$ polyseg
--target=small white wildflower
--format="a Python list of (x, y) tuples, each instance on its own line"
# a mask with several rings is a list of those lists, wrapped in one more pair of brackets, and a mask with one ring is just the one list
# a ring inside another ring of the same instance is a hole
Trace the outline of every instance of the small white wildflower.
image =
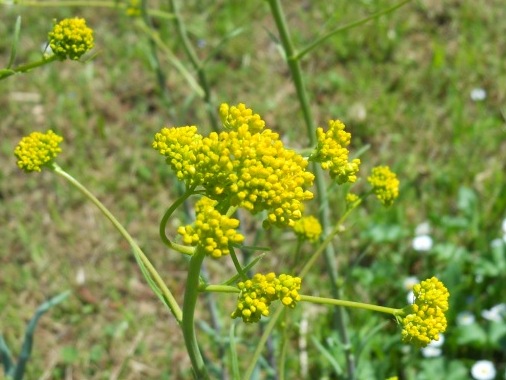
[(430, 342), (428, 346), (430, 346), (436, 348), (441, 348), (443, 345), (445, 341), (445, 337), (444, 334), (439, 334), (439, 338), (438, 340), (434, 340)]
[(443, 351), (439, 348), (435, 347), (431, 347), (430, 344), (429, 345), (421, 349), (421, 351), (422, 355), (426, 358), (430, 358), (437, 357), (441, 356), (442, 352)]
[(474, 102), (482, 101), (486, 99), (487, 95), (486, 91), (482, 88), (475, 88), (471, 90), (470, 95), (471, 100), (476, 101)]
[(433, 239), (428, 235), (421, 235), (415, 237), (412, 242), (412, 246), (415, 251), (422, 252), (426, 252), (430, 250), (432, 248), (433, 244)]
[(415, 300), (415, 298), (413, 290), (412, 290), (410, 291), (409, 291), (406, 298), (409, 305), (410, 304), (414, 304)]
[(421, 282), (420, 281), (416, 276), (409, 276), (404, 279), (403, 284), (404, 289), (409, 291), (413, 289), (414, 285), (415, 285)]
[(443, 334), (439, 334), (439, 338), (440, 339), (431, 341), (426, 347), (422, 348), (421, 352), (424, 357), (428, 358), (441, 356), (442, 352), (441, 346), (442, 347), (443, 346), (445, 339)]
[(468, 311), (463, 311), (457, 315), (457, 324), (461, 326), (465, 326), (473, 324), (475, 322), (475, 318), (474, 314)]
[(496, 370), (494, 365), (491, 361), (485, 360), (480, 360), (473, 365), (471, 369), (471, 373), (472, 377), (476, 380), (493, 380), (496, 375)]
[(506, 315), (506, 305), (505, 303), (501, 303), (492, 307), (491, 309), (487, 310), (483, 310), (481, 314), (484, 319), (494, 322), (500, 322), (504, 320), (504, 316)]
[(505, 236), (506, 234), (506, 217), (502, 222), (502, 231)]

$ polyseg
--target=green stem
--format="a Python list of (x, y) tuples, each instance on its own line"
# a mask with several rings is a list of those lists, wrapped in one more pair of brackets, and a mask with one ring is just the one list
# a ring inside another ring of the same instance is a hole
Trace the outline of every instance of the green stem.
[(301, 67), (294, 48), (282, 8), (279, 0), (268, 0), (274, 20), (276, 24), (285, 53), (288, 66), (292, 76), (296, 90), (297, 95), (300, 103), (307, 130), (307, 135), (309, 139), (309, 145), (313, 147), (316, 143), (316, 129), (312, 115), (308, 98), (303, 79)]
[(173, 249), (181, 253), (189, 255), (193, 255), (195, 248), (178, 244), (173, 242), (167, 237), (166, 233), (166, 229), (168, 221), (171, 216), (176, 209), (187, 199), (194, 194), (194, 188), (190, 188), (179, 198), (174, 202), (164, 214), (160, 223), (159, 230), (159, 234), (161, 239), (164, 244)]
[(205, 292), (226, 293), (232, 293), (236, 294), (241, 292), (240, 291), (237, 287), (233, 286), (225, 285), (200, 285), (199, 287), (199, 291), (201, 292)]
[(266, 326), (264, 331), (249, 362), (250, 363), (247, 368), (243, 376), (243, 380), (250, 380), (255, 369), (264, 347), (276, 324), (283, 311), (284, 307), (279, 305), (275, 312), (272, 314), (271, 318)]
[(405, 0), (391, 7), (375, 13), (363, 19), (356, 21), (350, 23), (341, 27), (336, 28), (324, 35), (318, 38), (303, 49), (299, 51), (296, 57), (297, 59), (301, 59), (307, 54), (322, 43), (334, 35), (339, 33), (353, 28), (364, 24), (372, 20), (384, 15), (392, 12), (410, 2), (412, 0)]
[[(157, 80), (160, 96), (170, 116), (174, 117), (173, 103), (169, 92), (165, 73), (162, 69), (159, 57), (157, 53), (156, 43), (148, 33), (148, 44), (149, 48), (150, 62)], [(141, 0), (140, 9), (141, 17), (147, 29), (152, 30), (154, 29), (153, 23), (149, 14), (148, 15), (147, 0)]]
[(197, 246), (195, 253), (190, 259), (183, 304), (183, 314), (182, 329), (186, 346), (188, 351), (194, 372), (195, 378), (199, 380), (210, 378), (198, 346), (195, 332), (194, 315), (199, 292), (199, 282), (201, 266), (205, 257), (205, 252), (202, 247)]
[(45, 58), (39, 61), (34, 62), (27, 64), (18, 66), (18, 67), (0, 71), (0, 80), (8, 77), (15, 74), (29, 71), (33, 69), (47, 64), (58, 60), (57, 56), (53, 55), (48, 58)]
[(398, 309), (369, 304), (358, 302), (329, 298), (319, 297), (304, 295), (300, 295), (302, 301), (309, 302), (317, 304), (323, 304), (335, 306), (339, 306), (351, 308), (358, 308), (368, 310), (395, 315), (399, 315), (399, 313), (402, 313), (402, 309)]
[[(287, 62), (296, 90), (305, 121), (308, 139), (311, 146), (316, 145), (316, 127), (312, 116), (307, 93), (304, 83), (300, 64), (300, 60), (294, 48), (282, 8), (279, 0), (268, 0), (274, 20), (276, 24), (286, 56)], [(332, 295), (335, 299), (340, 298), (340, 291), (337, 285), (337, 269), (334, 249), (331, 242), (330, 210), (323, 171), (319, 165), (314, 164), (314, 169), (316, 185), (316, 192), (319, 199), (320, 210), (319, 217), (325, 237), (327, 235), (326, 244), (324, 248), (327, 271), (330, 278)], [(348, 379), (353, 380), (355, 377), (355, 360), (350, 348), (351, 347), (344, 319), (344, 311), (340, 308), (336, 308), (334, 312), (336, 325), (345, 351), (348, 374)]]
[(212, 102), (212, 97), (211, 92), (205, 71), (204, 66), (198, 57), (188, 37), (186, 30), (185, 25), (178, 9), (177, 0), (168, 0), (174, 16), (174, 20), (179, 39), (182, 42), (183, 48), (191, 64), (197, 73), (199, 84), (204, 93), (200, 94), (206, 104), (206, 108), (212, 129), (217, 132), (219, 129), (218, 121), (215, 108)]
[[(100, 1), (86, 0), (64, 1), (31, 1), (17, 0), (16, 5), (24, 6), (37, 7), (60, 7), (64, 6), (75, 7), (98, 7), (103, 8), (122, 9), (126, 9), (130, 6), (124, 3), (120, 3), (117, 1)], [(148, 9), (147, 11), (148, 15), (164, 19), (171, 20), (175, 18), (173, 14), (156, 9)], [(7, 2), (0, 0), (0, 5)]]
[(62, 177), (87, 197), (103, 214), (114, 226), (118, 231), (129, 243), (134, 253), (135, 257), (139, 259), (145, 267), (154, 282), (161, 292), (169, 308), (179, 324), (182, 324), (183, 314), (176, 300), (152, 264), (139, 246), (118, 220), (112, 214), (92, 193), (77, 180), (56, 164), (52, 163), (52, 168), (54, 172)]

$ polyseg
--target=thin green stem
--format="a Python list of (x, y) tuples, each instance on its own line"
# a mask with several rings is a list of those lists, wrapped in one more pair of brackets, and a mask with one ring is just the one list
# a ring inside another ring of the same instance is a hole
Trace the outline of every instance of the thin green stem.
[(295, 58), (301, 60), (304, 56), (317, 47), (322, 43), (336, 34), (337, 34), (364, 24), (372, 20), (380, 17), (384, 15), (392, 12), (410, 2), (412, 0), (405, 0), (391, 7), (375, 13), (369, 16), (357, 21), (352, 22), (341, 27), (336, 28), (322, 36), (318, 38), (303, 49), (298, 52)]
[(215, 108), (212, 102), (212, 95), (205, 71), (204, 66), (198, 57), (195, 50), (192, 45), (188, 36), (185, 25), (179, 11), (178, 7), (177, 0), (168, 0), (174, 16), (174, 21), (179, 38), (182, 43), (185, 52), (190, 62), (197, 74), (200, 87), (203, 91), (203, 93), (199, 93), (205, 103), (208, 116), (212, 129), (217, 132), (219, 129), (218, 121)]
[(136, 25), (151, 38), (156, 44), (165, 54), (167, 58), (171, 63), (179, 72), (183, 76), (187, 82), (192, 88), (200, 97), (204, 97), (205, 92), (204, 91), (193, 77), (192, 75), (185, 66), (176, 56), (160, 37), (158, 33), (155, 32), (143, 23), (139, 23)]
[(201, 292), (205, 292), (226, 293), (231, 293), (235, 294), (240, 293), (240, 291), (237, 287), (226, 285), (200, 285), (199, 287), (199, 291)]
[(279, 368), (279, 380), (285, 380), (286, 361), (288, 349), (288, 314), (285, 309), (283, 315), (284, 321), (282, 327), (282, 334), (281, 341), (280, 356), (278, 368)]
[[(35, 7), (62, 7), (66, 6), (71, 7), (91, 7), (104, 8), (121, 9), (125, 9), (129, 8), (129, 5), (125, 3), (121, 3), (117, 1), (95, 1), (91, 0), (59, 1), (31, 1), (17, 0), (16, 5)], [(159, 18), (170, 20), (175, 19), (173, 14), (156, 9), (148, 9), (147, 11), (148, 15)], [(0, 0), (0, 5), (7, 2)]]
[(301, 107), (307, 130), (307, 135), (309, 139), (309, 145), (314, 146), (316, 142), (316, 129), (311, 112), (308, 96), (305, 87), (301, 67), (294, 48), (286, 20), (279, 0), (268, 0), (274, 20), (280, 36), (281, 42), (285, 52), (287, 63), (293, 79), (297, 94)]
[(190, 188), (169, 207), (163, 216), (160, 223), (159, 230), (159, 234), (161, 239), (164, 244), (173, 249), (181, 253), (189, 255), (193, 255), (195, 248), (178, 244), (173, 242), (167, 237), (166, 232), (167, 225), (168, 221), (175, 210), (187, 199), (194, 194), (194, 188)]
[(33, 69), (50, 63), (58, 60), (57, 56), (53, 55), (48, 58), (43, 58), (42, 60), (22, 65), (16, 67), (3, 70), (0, 70), (0, 80), (1, 80), (15, 74), (29, 71)]
[[(276, 24), (286, 56), (287, 62), (296, 90), (299, 101), (304, 117), (308, 139), (311, 146), (316, 145), (316, 128), (314, 120), (312, 116), (306, 89), (304, 84), (300, 61), (294, 47), (285, 17), (281, 5), (280, 0), (268, 0), (274, 20)], [(340, 291), (337, 285), (337, 269), (334, 249), (331, 242), (330, 210), (323, 171), (319, 165), (313, 164), (314, 169), (316, 186), (316, 192), (319, 199), (320, 209), (319, 218), (322, 225), (324, 236), (327, 236), (326, 243), (324, 247), (327, 271), (330, 278), (332, 295), (335, 299), (340, 298)], [(350, 343), (344, 320), (344, 311), (340, 308), (336, 308), (334, 312), (334, 320), (344, 347), (346, 358), (348, 374), (348, 379), (353, 380), (355, 377), (355, 362), (354, 357), (350, 349)]]
[(189, 354), (193, 369), (195, 378), (199, 380), (210, 378), (201, 354), (196, 336), (194, 319), (195, 315), (195, 310), (199, 292), (199, 284), (200, 272), (205, 255), (203, 247), (197, 246), (195, 253), (190, 259), (183, 304), (183, 314), (182, 329), (187, 350)]
[(279, 306), (276, 310), (272, 315), (268, 323), (265, 327), (265, 329), (260, 339), (250, 360), (250, 362), (243, 376), (243, 380), (250, 380), (251, 377), (255, 369), (257, 363), (260, 357), (264, 347), (276, 324), (284, 308), (283, 306)]
[(395, 315), (399, 315), (399, 313), (402, 313), (402, 309), (399, 309), (386, 307), (358, 302), (329, 298), (319, 297), (304, 295), (300, 295), (302, 301), (309, 302), (317, 304), (323, 304), (335, 306), (339, 306), (351, 308), (357, 308), (384, 313)]
[(54, 172), (62, 177), (87, 197), (102, 213), (113, 225), (118, 231), (129, 243), (133, 251), (135, 256), (145, 267), (151, 278), (160, 291), (169, 308), (179, 324), (181, 324), (183, 317), (182, 312), (176, 300), (152, 264), (139, 246), (123, 226), (105, 206), (85, 187), (77, 180), (65, 171), (59, 166), (53, 162), (52, 167)]
[[(167, 84), (166, 75), (164, 71), (162, 70), (160, 61), (157, 50), (157, 46), (151, 34), (147, 34), (150, 58), (150, 62), (156, 77), (159, 92), (162, 100), (171, 117), (174, 117), (174, 111), (172, 105), (172, 101)], [(147, 0), (141, 0), (141, 4), (140, 9), (141, 17), (147, 29), (152, 30), (154, 29), (153, 23), (148, 11)]]
[(230, 255), (232, 259), (233, 263), (238, 274), (243, 281), (247, 280), (247, 275), (246, 273), (243, 269), (238, 259), (234, 249), (232, 248), (234, 247), (230, 247)]

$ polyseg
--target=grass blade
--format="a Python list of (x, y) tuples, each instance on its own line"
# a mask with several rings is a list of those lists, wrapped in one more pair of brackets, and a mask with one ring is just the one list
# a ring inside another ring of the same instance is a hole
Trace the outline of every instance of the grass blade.
[(64, 300), (70, 295), (70, 291), (66, 291), (50, 299), (38, 307), (35, 314), (28, 324), (27, 327), (21, 352), (19, 359), (14, 371), (13, 378), (15, 380), (21, 380), (23, 377), (26, 365), (30, 357), (32, 349), (33, 343), (33, 337), (35, 329), (40, 318), (45, 313), (51, 308)]
[(7, 69), (11, 68), (14, 63), (17, 53), (17, 49), (19, 44), (19, 40), (21, 24), (21, 16), (18, 16), (16, 20), (13, 39), (9, 61), (7, 67)]
[(2, 335), (0, 335), (0, 358), (3, 364), (6, 376), (10, 375), (14, 367), (14, 365), (11, 358), (11, 353)]

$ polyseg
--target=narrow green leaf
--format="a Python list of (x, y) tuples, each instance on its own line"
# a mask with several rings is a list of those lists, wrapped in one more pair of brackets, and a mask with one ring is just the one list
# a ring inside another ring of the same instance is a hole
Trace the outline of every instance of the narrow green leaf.
[(11, 357), (11, 353), (2, 335), (0, 333), (0, 357), (3, 364), (5, 374), (8, 376), (12, 371), (13, 367), (13, 363)]
[(17, 54), (17, 50), (19, 43), (20, 32), (21, 24), (21, 16), (18, 16), (16, 20), (11, 51), (11, 52), (7, 68), (11, 68), (14, 63)]
[(14, 371), (13, 378), (15, 380), (20, 380), (23, 378), (26, 365), (31, 355), (32, 348), (33, 344), (33, 338), (35, 329), (40, 318), (45, 313), (51, 308), (64, 300), (70, 295), (70, 291), (66, 291), (50, 299), (39, 306), (35, 314), (28, 324), (27, 327), (21, 352), (18, 362)]
[(230, 354), (232, 370), (232, 379), (235, 380), (240, 380), (240, 375), (238, 359), (236, 343), (235, 336), (235, 323), (232, 323), (230, 327), (229, 335), (230, 345), (229, 344), (230, 350)]

